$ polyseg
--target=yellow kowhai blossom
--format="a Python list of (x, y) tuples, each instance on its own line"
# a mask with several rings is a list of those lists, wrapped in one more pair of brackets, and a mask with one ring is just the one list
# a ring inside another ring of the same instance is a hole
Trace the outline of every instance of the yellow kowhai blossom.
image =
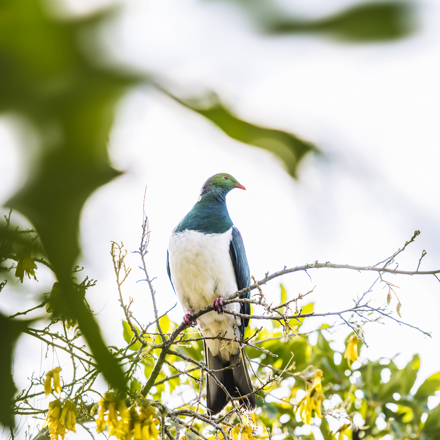
[(44, 384), (44, 388), (46, 396), (50, 394), (52, 391), (52, 380), (53, 382), (53, 387), (54, 391), (58, 394), (60, 393), (62, 389), (60, 381), (60, 374), (59, 374), (62, 369), (61, 367), (57, 367), (54, 369), (49, 371), (46, 375), (45, 381)]
[(311, 382), (311, 386), (307, 389), (306, 394), (300, 401), (297, 405), (297, 408), (299, 408), (299, 413), (302, 420), (305, 424), (310, 424), (313, 412), (320, 418), (322, 418), (321, 405), (325, 398), (324, 394), (321, 392), (322, 388), (321, 382), (323, 374), (322, 370), (316, 370)]
[(359, 340), (359, 339), (356, 334), (354, 334), (348, 339), (346, 350), (344, 354), (344, 358), (347, 359), (347, 360), (349, 367), (352, 361), (356, 361), (358, 359), (357, 344)]
[(243, 428), (242, 435), (242, 440), (255, 440), (255, 438), (253, 436), (253, 429), (251, 425), (247, 425)]
[[(118, 438), (122, 438), (125, 433), (123, 429), (124, 419), (127, 419), (127, 408), (125, 404), (124, 398), (112, 392), (107, 392), (98, 404), (98, 417), (96, 421), (97, 425), (97, 432), (100, 433), (106, 428), (109, 435), (114, 435)], [(107, 413), (107, 418), (104, 417)]]
[(71, 431), (76, 432), (75, 426), (76, 424), (76, 418), (78, 414), (78, 410), (76, 407), (75, 403), (69, 400), (68, 400), (64, 402), (64, 403), (60, 418), (60, 423), (62, 423), (66, 428), (66, 429)]
[(323, 393), (317, 393), (312, 389), (311, 393), (308, 392), (304, 398), (300, 401), (299, 406), (300, 416), (303, 422), (307, 424), (311, 423), (312, 414), (314, 410), (316, 416), (322, 419), (321, 405), (325, 397)]
[(124, 398), (108, 391), (101, 400), (98, 405), (97, 432), (102, 432), (105, 428), (109, 436), (114, 436), (120, 440), (159, 440), (159, 433), (157, 426), (160, 422), (154, 409), (145, 404), (138, 405), (134, 404), (127, 409)]
[(138, 440), (142, 440), (159, 439), (159, 432), (157, 426), (160, 422), (155, 412), (152, 408), (147, 405), (142, 405), (140, 408), (140, 421), (142, 425), (142, 437)]
[(36, 281), (35, 269), (37, 269), (37, 266), (32, 258), (28, 257), (24, 258), (19, 260), (16, 267), (15, 276), (20, 279), (21, 283), (23, 283), (24, 275), (28, 275), (29, 280), (30, 279), (32, 275)]
[(43, 427), (48, 427), (51, 440), (57, 440), (60, 435), (63, 440), (67, 430), (75, 432), (76, 418), (78, 414), (78, 411), (74, 402), (67, 400), (62, 405), (61, 400), (57, 399), (49, 403), (49, 411)]
[(233, 430), (233, 440), (238, 440), (238, 438), (240, 431), (240, 425), (236, 425)]
[(253, 435), (253, 429), (252, 425), (248, 424), (239, 424), (234, 427), (233, 432), (233, 440), (238, 440), (239, 438), (240, 432), (241, 434), (241, 440), (255, 440), (255, 438)]
[(321, 391), (322, 389), (321, 380), (322, 382), (323, 371), (319, 369), (315, 371), (314, 377), (312, 383), (312, 388), (316, 390), (317, 391)]

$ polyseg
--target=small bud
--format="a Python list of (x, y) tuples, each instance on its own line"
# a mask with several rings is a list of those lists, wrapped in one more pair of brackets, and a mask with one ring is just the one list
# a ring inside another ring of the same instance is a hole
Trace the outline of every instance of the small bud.
[(401, 317), (402, 317), (400, 312), (401, 306), (400, 300), (399, 303), (397, 305), (396, 310), (400, 318)]

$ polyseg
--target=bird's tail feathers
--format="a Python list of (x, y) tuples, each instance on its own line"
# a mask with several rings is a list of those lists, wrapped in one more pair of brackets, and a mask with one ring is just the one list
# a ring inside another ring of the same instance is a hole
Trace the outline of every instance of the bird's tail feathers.
[[(224, 362), (220, 354), (213, 356), (209, 348), (205, 346), (205, 355), (208, 369), (213, 370), (221, 370), (213, 373), (217, 379), (224, 387), (232, 397), (248, 396), (238, 400), (239, 404), (244, 406), (249, 411), (254, 411), (256, 407), (255, 397), (252, 393), (253, 389), (248, 372), (242, 349), (235, 355), (232, 355), (229, 362)], [(217, 414), (226, 406), (230, 399), (212, 377), (208, 374), (207, 383), (207, 406), (211, 415)]]

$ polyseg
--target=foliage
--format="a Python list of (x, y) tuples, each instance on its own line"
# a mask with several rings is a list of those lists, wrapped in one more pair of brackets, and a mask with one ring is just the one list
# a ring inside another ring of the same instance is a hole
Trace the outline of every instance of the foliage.
[(411, 13), (416, 4), (409, 1), (371, 1), (348, 5), (344, 9), (331, 12), (326, 16), (310, 19), (295, 15), (292, 11), (282, 7), (281, 3), (273, 1), (257, 0), (250, 2), (246, 0), (229, 0), (245, 11), (246, 15), (259, 30), (270, 35), (284, 34), (293, 35), (300, 33), (317, 33), (338, 38), (348, 43), (355, 43), (385, 41), (402, 38), (414, 31), (416, 27)]
[[(79, 254), (78, 233), (80, 212), (85, 201), (94, 190), (119, 174), (108, 164), (106, 144), (112, 121), (112, 113), (117, 99), (133, 81), (129, 76), (101, 64), (99, 58), (87, 55), (81, 47), (81, 38), (92, 31), (105, 18), (104, 14), (81, 19), (63, 20), (50, 16), (42, 3), (31, 0), (2, 1), (0, 8), (2, 30), (0, 41), (0, 64), (5, 67), (1, 69), (0, 92), (2, 99), (0, 110), (13, 112), (30, 124), (37, 138), (38, 152), (31, 174), (26, 184), (7, 204), (27, 216), (38, 232), (45, 254), (59, 282), (59, 294), (71, 318), (77, 321), (105, 377), (114, 386), (124, 390), (125, 385), (120, 367), (106, 348), (96, 321), (72, 282), (72, 271)], [(4, 331), (3, 336), (9, 345), (13, 342), (15, 325), (9, 320), (3, 320)], [(16, 270), (20, 272), (20, 262)]]
[[(112, 244), (112, 254), (119, 298), (124, 316), (121, 329), (126, 345), (110, 348), (116, 359), (124, 367), (128, 390), (123, 393), (113, 390), (104, 391), (98, 386), (99, 367), (92, 353), (82, 343), (78, 324), (62, 313), (54, 314), (49, 325), (43, 328), (25, 327), (24, 332), (46, 343), (48, 348), (57, 352), (57, 359), (62, 359), (62, 350), (70, 356), (71, 368), (57, 366), (32, 380), (30, 386), (13, 398), (13, 412), (18, 415), (45, 415), (42, 435), (50, 434), (51, 439), (64, 438), (69, 431), (76, 432), (78, 425), (114, 436), (120, 440), (137, 439), (179, 438), (208, 437), (241, 440), (262, 439), (277, 435), (287, 439), (314, 439), (314, 432), (303, 430), (307, 424), (320, 431), (325, 439), (342, 438), (346, 434), (356, 438), (375, 439), (390, 433), (395, 439), (430, 439), (440, 435), (439, 407), (429, 408), (428, 401), (440, 388), (440, 373), (433, 374), (415, 390), (414, 386), (421, 363), (417, 355), (400, 370), (392, 360), (383, 359), (373, 362), (358, 359), (358, 355), (362, 342), (363, 325), (387, 314), (387, 305), (376, 309), (369, 306), (368, 290), (351, 309), (333, 313), (355, 331), (346, 337), (346, 348), (344, 353), (332, 348), (332, 338), (337, 329), (325, 324), (308, 333), (303, 330), (304, 321), (318, 317), (313, 308), (313, 303), (304, 303), (306, 297), (313, 295), (313, 290), (292, 298), (281, 284), (279, 305), (267, 304), (259, 282), (250, 287), (255, 292), (249, 301), (253, 304), (252, 324), (243, 341), (253, 378), (257, 400), (257, 409), (254, 415), (243, 413), (233, 401), (222, 416), (210, 417), (205, 408), (206, 375), (213, 373), (204, 364), (203, 340), (195, 329), (171, 321), (166, 312), (160, 315), (155, 302), (155, 291), (145, 265), (150, 235), (146, 218), (138, 252), (152, 301), (156, 319), (146, 325), (138, 321), (124, 300), (123, 289), (132, 271), (125, 264), (126, 250), (116, 243)], [(55, 396), (46, 408), (31, 403), (31, 396)], [(47, 294), (40, 307), (52, 307), (53, 292)], [(85, 296), (94, 283), (85, 279), (78, 287), (82, 286)], [(213, 310), (213, 305), (194, 313), (194, 319)], [(380, 270), (385, 272), (394, 259), (387, 258)], [(237, 297), (224, 301), (227, 314), (227, 304), (236, 301), (244, 301)], [(387, 284), (379, 271), (378, 281)], [(315, 267), (331, 267), (330, 263), (320, 266), (315, 262)], [(34, 231), (24, 231), (26, 235), (34, 235)], [(5, 269), (8, 274), (12, 272), (13, 266)], [(393, 255), (398, 255), (411, 241)], [(290, 271), (286, 268), (278, 276)]]
[(261, 127), (243, 120), (235, 115), (221, 103), (216, 95), (196, 100), (195, 99), (183, 101), (168, 93), (171, 96), (178, 102), (208, 119), (215, 124), (224, 132), (233, 139), (268, 150), (273, 153), (283, 161), (289, 173), (296, 178), (300, 161), (309, 153), (313, 152), (317, 152), (317, 148), (309, 142), (303, 140), (296, 135), (278, 130)]
[(405, 2), (394, 2), (367, 3), (355, 5), (345, 10), (330, 16), (313, 21), (300, 20), (293, 18), (287, 19), (283, 17), (275, 20), (266, 27), (266, 31), (273, 33), (282, 33), (315, 32), (328, 34), (341, 40), (363, 42), (388, 40), (401, 38), (413, 31), (414, 25), (408, 19), (410, 16), (410, 5)]

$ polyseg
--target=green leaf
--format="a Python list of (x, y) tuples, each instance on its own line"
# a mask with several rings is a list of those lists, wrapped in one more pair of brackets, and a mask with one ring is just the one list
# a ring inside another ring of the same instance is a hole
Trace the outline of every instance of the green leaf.
[(215, 124), (230, 137), (238, 141), (259, 147), (271, 152), (280, 158), (291, 176), (297, 179), (298, 167), (300, 161), (304, 158), (306, 154), (313, 151), (318, 152), (317, 148), (311, 143), (301, 139), (296, 135), (279, 130), (259, 126), (248, 122), (236, 116), (227, 108), (221, 103), (216, 95), (212, 95), (210, 99), (190, 100), (183, 101), (167, 92), (166, 93), (178, 102), (208, 119)]
[(138, 380), (134, 378), (130, 383), (130, 391), (133, 392), (138, 392), (142, 389), (142, 385)]
[[(165, 383), (160, 383), (162, 384), (155, 385), (156, 389), (156, 391), (153, 395), (154, 399), (159, 400), (161, 399), (162, 395), (162, 394), (165, 390)], [(161, 380), (165, 378), (165, 376), (161, 374), (161, 375), (158, 376), (158, 380)]]
[[(280, 285), (280, 304), (282, 304), (286, 302), (287, 300), (287, 293), (285, 288), (281, 283)], [(277, 329), (281, 328), (281, 324), (280, 321), (272, 321), (272, 326)]]
[(326, 418), (323, 418), (321, 422), (320, 429), (324, 440), (333, 440), (334, 438), (335, 437), (331, 434), (329, 426)]
[[(133, 341), (134, 333), (131, 328), (127, 321), (123, 320), (122, 322), (123, 326), (123, 336), (125, 341), (129, 344)], [(141, 342), (136, 340), (137, 341), (130, 345), (129, 349), (134, 351), (138, 351), (141, 347), (142, 346)], [(140, 333), (140, 329), (136, 326), (135, 327), (137, 331), (139, 335)]]
[(378, 394), (378, 399), (383, 400), (387, 402), (393, 402), (393, 394), (401, 392), (401, 389), (403, 377), (403, 370), (398, 369), (392, 361), (384, 368), (389, 368), (391, 371), (391, 375), (390, 380), (386, 383), (381, 383), (381, 385)]
[(401, 415), (401, 420), (403, 424), (407, 424), (414, 420), (414, 412), (411, 406), (407, 406), (405, 405), (399, 404), (397, 414)]
[(381, 372), (383, 368), (388, 368), (388, 366), (379, 364), (379, 362), (368, 362), (366, 365), (362, 366), (359, 370), (362, 376), (362, 381), (364, 385), (364, 390), (369, 400), (374, 401), (377, 399), (377, 396), (380, 391), (382, 386), (381, 379)]
[(423, 382), (415, 393), (414, 397), (417, 401), (426, 403), (428, 397), (434, 395), (436, 391), (440, 390), (440, 372), (434, 374), (429, 377)]
[(171, 325), (171, 322), (167, 315), (164, 315), (159, 321), (160, 326), (162, 330), (164, 333), (168, 333), (170, 329)]
[(48, 6), (40, 0), (11, 0), (0, 3), (1, 31), (0, 40), (0, 90), (1, 100), (0, 111), (13, 111), (28, 119), (36, 132), (38, 148), (34, 159), (32, 172), (23, 188), (7, 204), (27, 216), (36, 229), (61, 287), (62, 297), (72, 318), (76, 320), (105, 378), (114, 388), (124, 390), (126, 385), (121, 367), (104, 342), (99, 328), (93, 315), (72, 285), (72, 271), (80, 252), (78, 239), (80, 213), (85, 202), (92, 192), (120, 174), (109, 165), (106, 148), (114, 110), (117, 100), (133, 81), (133, 77), (118, 70), (103, 66), (97, 56), (90, 56), (85, 52), (83, 43), (85, 34), (89, 40), (108, 14), (102, 14), (74, 20), (62, 20), (47, 12)]
[(293, 18), (281, 18), (274, 20), (266, 25), (266, 30), (271, 33), (322, 33), (331, 35), (349, 42), (362, 42), (391, 40), (401, 38), (412, 32), (415, 28), (414, 24), (410, 20), (412, 15), (410, 5), (406, 2), (394, 2), (367, 3), (356, 5), (340, 13), (330, 17), (315, 21), (306, 21)]
[(21, 321), (9, 319), (0, 313), (0, 332), (2, 343), (1, 342), (0, 371), (1, 382), (0, 405), (0, 424), (7, 427), (14, 428), (14, 413), (12, 407), (12, 400), (17, 390), (13, 380), (12, 371), (13, 373), (13, 351), (16, 342), (21, 333), (25, 330), (31, 321)]
[(334, 350), (330, 347), (330, 343), (324, 336), (321, 331), (318, 335), (318, 341), (316, 347), (312, 350), (314, 356), (311, 361), (312, 364), (316, 366), (317, 364), (323, 370), (324, 374), (323, 381), (331, 383), (337, 382), (339, 383), (343, 377), (343, 373), (340, 368), (343, 364), (342, 362), (340, 366), (336, 365), (334, 361)]
[(154, 360), (151, 358), (153, 357), (147, 357), (143, 359), (142, 362), (144, 365), (144, 374), (147, 380), (149, 379), (153, 370), (154, 366)]
[[(300, 311), (302, 315), (306, 315), (312, 313), (313, 313), (314, 307), (314, 303), (308, 303), (307, 305), (301, 306)], [(289, 321), (289, 325), (300, 328), (303, 322), (304, 322), (304, 318), (299, 318), (298, 320), (293, 318)]]
[(171, 379), (168, 381), (170, 388), (170, 393), (172, 393), (177, 386), (181, 384), (180, 378), (178, 377)]
[(440, 405), (438, 405), (430, 411), (427, 419), (422, 429), (422, 433), (428, 435), (429, 439), (439, 438), (440, 434)]
[(408, 364), (402, 369), (401, 378), (401, 385), (400, 394), (403, 396), (409, 394), (411, 389), (415, 382), (420, 365), (420, 357), (416, 354)]
[(189, 341), (187, 342), (183, 341), (183, 343), (178, 345), (176, 349), (176, 351), (191, 357), (193, 359), (199, 361), (203, 361), (204, 359), (204, 346), (202, 341)]
[[(278, 356), (278, 360), (282, 360), (280, 368), (285, 368), (291, 360), (293, 353), (293, 361), (295, 364), (296, 370), (302, 370), (306, 365), (309, 360), (312, 353), (312, 348), (306, 339), (302, 337), (296, 337), (292, 338), (286, 343), (281, 344), (278, 342), (278, 349), (272, 349)], [(267, 359), (271, 359), (270, 357)]]
[(308, 303), (308, 304), (301, 306), (301, 314), (308, 314), (313, 313), (314, 309), (314, 303)]
[(283, 284), (280, 284), (281, 297), (280, 298), (280, 304), (284, 304), (287, 300), (287, 293), (285, 287), (284, 288)]

